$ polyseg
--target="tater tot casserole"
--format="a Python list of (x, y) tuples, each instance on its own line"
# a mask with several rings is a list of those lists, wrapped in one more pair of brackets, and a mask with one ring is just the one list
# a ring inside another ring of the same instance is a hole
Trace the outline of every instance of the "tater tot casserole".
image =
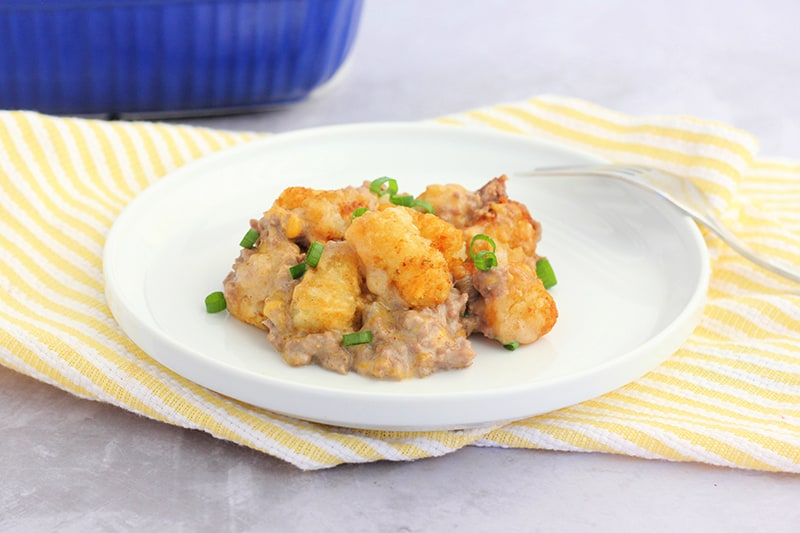
[(372, 378), (395, 380), (424, 377), (438, 371), (468, 367), (476, 355), (469, 337), (477, 332), (511, 350), (534, 342), (552, 329), (559, 314), (549, 288), (556, 282), (546, 259), (536, 254), (542, 228), (524, 205), (507, 197), (505, 176), (499, 176), (475, 192), (458, 185), (431, 185), (417, 197), (399, 193), (396, 180), (383, 178), (333, 191), (296, 187), (286, 188), (259, 220), (253, 220), (219, 296), (231, 316), (265, 331), (267, 338), (290, 366), (316, 364), (339, 373), (355, 372)]

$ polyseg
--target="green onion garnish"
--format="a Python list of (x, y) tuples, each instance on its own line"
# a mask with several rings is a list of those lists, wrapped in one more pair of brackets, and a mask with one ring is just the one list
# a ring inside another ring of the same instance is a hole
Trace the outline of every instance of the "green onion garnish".
[(433, 205), (428, 202), (416, 199), (410, 195), (396, 195), (390, 197), (390, 202), (397, 205), (413, 208), (422, 208), (423, 212), (433, 213)]
[(517, 349), (520, 345), (520, 343), (516, 341), (512, 341), (512, 342), (505, 344), (503, 344), (503, 346), (506, 350), (513, 351)]
[(213, 292), (206, 296), (205, 301), (206, 309), (208, 313), (217, 313), (222, 311), (226, 309), (226, 301), (223, 292), (217, 291)]
[(552, 266), (546, 258), (539, 258), (536, 263), (536, 275), (542, 282), (545, 288), (548, 289), (557, 284), (557, 280)]
[(414, 200), (413, 204), (411, 207), (416, 209), (419, 208), (423, 208), (418, 210), (432, 214), (434, 213), (434, 208), (432, 204), (428, 202), (420, 200)]
[(324, 248), (322, 244), (315, 241), (311, 243), (311, 244), (307, 252), (305, 262), (308, 266), (315, 267), (317, 266), (321, 257)]
[(370, 191), (381, 196), (388, 193), (390, 197), (394, 196), (398, 191), (398, 185), (395, 179), (387, 177), (383, 177), (373, 180), (370, 184)]
[(306, 259), (302, 262), (290, 267), (289, 270), (292, 279), (298, 279), (304, 275), (308, 266), (313, 267), (317, 266), (323, 252), (324, 246), (320, 243), (315, 241), (310, 245), (306, 255)]
[[(421, 208), (418, 210), (429, 213), (434, 213), (433, 205), (428, 202), (416, 199), (410, 195), (397, 195), (398, 189), (398, 185), (395, 179), (387, 177), (382, 177), (374, 180), (370, 183), (370, 191), (380, 196), (389, 195), (390, 202), (397, 205), (413, 208)], [(366, 212), (366, 208), (360, 208), (353, 212), (352, 219)]]
[(471, 241), (469, 253), (473, 258), (476, 254), (474, 251), (474, 246), (477, 241), (481, 240), (489, 243), (491, 247), (491, 251), (494, 252), (496, 251), (496, 244), (491, 237), (484, 234), (476, 234)]
[(307, 267), (305, 261), (295, 265), (289, 268), (290, 276), (291, 274), (292, 279), (298, 279), (304, 275)]
[(342, 346), (349, 346), (369, 343), (373, 341), (373, 336), (371, 331), (360, 331), (362, 332), (347, 333), (342, 336)]
[(491, 252), (485, 251), (481, 251), (477, 256), (473, 258), (473, 262), (475, 266), (478, 270), (484, 271), (488, 271), (493, 267), (498, 265), (497, 259), (495, 254)]
[(244, 236), (240, 242), (240, 246), (243, 248), (252, 249), (259, 236), (259, 232), (251, 228), (250, 228)]
[(365, 207), (360, 207), (356, 209), (355, 209), (352, 214), (351, 216), (351, 220), (361, 216), (367, 212), (369, 211), (369, 209)]
[(390, 202), (396, 205), (411, 207), (414, 202), (414, 197), (410, 195), (396, 195), (390, 197)]
[[(478, 270), (485, 271), (493, 267), (499, 265), (495, 254), (496, 248), (495, 242), (488, 236), (484, 234), (477, 234), (472, 238), (469, 249), (469, 252), (475, 266)], [(491, 251), (487, 250), (483, 250), (476, 253), (474, 250), (475, 243), (480, 240), (490, 243)]]

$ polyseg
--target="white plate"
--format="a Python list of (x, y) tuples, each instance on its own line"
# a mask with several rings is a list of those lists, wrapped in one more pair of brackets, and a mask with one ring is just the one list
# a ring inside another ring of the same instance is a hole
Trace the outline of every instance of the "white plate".
[(111, 229), (105, 248), (104, 267), (108, 304), (123, 330), (149, 355), (191, 381), (253, 405), (300, 418), (348, 427), (394, 429), (430, 429), (461, 428), (529, 417), (593, 398), (632, 381), (659, 364), (683, 343), (701, 316), (709, 278), (707, 251), (696, 225), (650, 193), (610, 180), (510, 179), (509, 196), (524, 202), (544, 226), (539, 251), (550, 259), (560, 282), (552, 290), (561, 315), (553, 331), (535, 344), (510, 352), (493, 343), (475, 340), (478, 355), (470, 368), (399, 382), (380, 381), (353, 374), (343, 376), (314, 366), (291, 368), (285, 364), (260, 330), (243, 324), (224, 313), (208, 315), (202, 302), (207, 293), (218, 290), (239, 250), (238, 244), (251, 218), (258, 218), (286, 186), (303, 185), (318, 188), (336, 188), (386, 175), (396, 178), (402, 191), (418, 194), (426, 184), (458, 182), (473, 190), (495, 176), (547, 165), (597, 162), (592, 156), (520, 136), (460, 127), (425, 124), (367, 124), (314, 129), (273, 136), (217, 154), (180, 169), (149, 188), (127, 207)]

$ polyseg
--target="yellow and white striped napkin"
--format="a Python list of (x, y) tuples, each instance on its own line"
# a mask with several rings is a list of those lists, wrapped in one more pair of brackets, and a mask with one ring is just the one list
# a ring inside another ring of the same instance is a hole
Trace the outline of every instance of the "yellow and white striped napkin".
[[(713, 263), (710, 299), (701, 324), (677, 353), (639, 380), (599, 398), (555, 412), (506, 425), (466, 431), (404, 432), (364, 431), (329, 427), (284, 417), (231, 400), (180, 378), (141, 352), (117, 327), (104, 301), (101, 257), (106, 233), (123, 207), (149, 184), (191, 160), (250, 139), (256, 135), (144, 122), (111, 122), (51, 117), (29, 112), (0, 112), (0, 364), (84, 398), (107, 402), (157, 420), (199, 430), (271, 454), (304, 469), (320, 469), (343, 463), (382, 460), (409, 460), (446, 454), (468, 445), (614, 453), (646, 458), (697, 462), (759, 470), (800, 472), (800, 286), (776, 277), (741, 259), (712, 235), (706, 235)], [(727, 222), (757, 246), (800, 265), (800, 162), (757, 159), (757, 144), (751, 136), (722, 124), (671, 116), (630, 117), (575, 99), (549, 96), (442, 117), (439, 122), (493, 128), (558, 141), (620, 161), (658, 166), (695, 180), (712, 198)]]

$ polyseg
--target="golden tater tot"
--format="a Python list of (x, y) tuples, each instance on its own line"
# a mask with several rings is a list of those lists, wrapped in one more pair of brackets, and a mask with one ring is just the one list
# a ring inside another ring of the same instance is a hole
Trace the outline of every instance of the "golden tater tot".
[(411, 307), (421, 307), (440, 304), (446, 300), (453, 285), (447, 262), (441, 252), (432, 246), (431, 241), (422, 236), (418, 228), (414, 225), (412, 210), (404, 207), (394, 207), (366, 213), (355, 219), (345, 233), (345, 240), (352, 244), (366, 269), (366, 284), (374, 294), (383, 294), (389, 286), (394, 287), (402, 300)]
[(441, 252), (445, 258), (451, 273), (455, 279), (463, 278), (467, 272), (464, 264), (467, 258), (467, 252), (463, 232), (436, 215), (412, 211), (413, 221), (422, 236), (430, 241), (432, 246)]
[(458, 184), (448, 185), (429, 185), (423, 193), (419, 195), (417, 199), (430, 203), (434, 208), (434, 214), (456, 227), (462, 228), (470, 224), (473, 214), (480, 205), (481, 200), (478, 194), (469, 190)]
[[(303, 187), (291, 187), (286, 189), (275, 202), (274, 207), (288, 211), (297, 218), (286, 217), (286, 224), (298, 224), (298, 217), (301, 222), (299, 231), (287, 231), (287, 238), (298, 238), (305, 244), (315, 241), (324, 242), (331, 240), (341, 240), (355, 210), (360, 207), (374, 209), (378, 202), (377, 197), (363, 184), (360, 188), (352, 187), (335, 190), (319, 190)], [(289, 232), (296, 236), (288, 237)]]
[(317, 193), (315, 190), (307, 187), (295, 186), (297, 187), (289, 187), (284, 190), (275, 201), (273, 205), (282, 207), (289, 210), (302, 207), (304, 202)]
[(357, 255), (349, 243), (338, 241), (332, 241), (325, 244), (320, 261), (316, 267), (308, 269), (294, 290), (290, 307), (290, 314), (294, 326), (299, 332), (318, 333), (330, 330), (351, 330), (354, 326), (361, 294), (361, 280)]
[(511, 201), (499, 203), (491, 203), (469, 227), (464, 229), (466, 239), (470, 239), (476, 234), (482, 233), (491, 236), (497, 245), (505, 248), (510, 261), (524, 261), (531, 259), (535, 261), (537, 244), (540, 238), (540, 228), (538, 223), (533, 220), (525, 206), (519, 203)]
[(481, 318), (479, 329), (483, 334), (504, 344), (514, 342), (530, 344), (551, 330), (556, 321), (558, 314), (554, 301), (534, 272), (526, 263), (511, 263), (506, 266), (496, 267), (486, 271), (476, 271), (473, 280), (475, 287), (483, 297), (471, 310)]

